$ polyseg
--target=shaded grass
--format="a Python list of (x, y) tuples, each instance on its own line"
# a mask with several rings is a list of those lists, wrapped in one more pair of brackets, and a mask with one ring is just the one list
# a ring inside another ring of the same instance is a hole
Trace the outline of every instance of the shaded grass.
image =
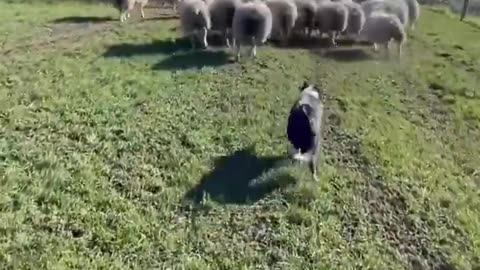
[[(285, 269), (475, 269), (480, 263), (479, 136), (480, 109), (477, 89), (480, 67), (477, 29), (443, 14), (424, 9), (416, 32), (411, 33), (403, 61), (387, 60), (367, 49), (345, 48), (320, 54), (297, 45), (287, 49), (259, 47), (258, 59), (228, 65), (229, 51), (211, 50), (192, 53), (176, 38), (176, 21), (134, 21), (121, 25), (114, 22), (72, 25), (52, 22), (69, 16), (100, 17), (117, 16), (110, 7), (68, 3), (51, 6), (1, 3), (0, 11), (6, 22), (0, 29), (8, 34), (0, 58), (0, 265), (10, 269), (67, 268), (149, 269), (153, 268), (230, 269), (265, 267)], [(313, 183), (306, 167), (275, 167), (286, 155), (285, 127), (288, 111), (297, 94), (298, 85), (306, 78), (323, 86), (327, 95), (320, 183)], [(270, 178), (256, 186), (250, 185), (253, 179)], [(44, 27), (56, 32), (45, 37)], [(195, 202), (190, 208), (184, 205), (189, 199)]]

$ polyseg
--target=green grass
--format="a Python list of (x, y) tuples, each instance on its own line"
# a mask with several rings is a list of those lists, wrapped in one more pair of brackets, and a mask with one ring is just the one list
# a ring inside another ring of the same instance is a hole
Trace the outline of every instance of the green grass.
[[(260, 47), (256, 61), (245, 59), (239, 64), (232, 64), (230, 51), (188, 52), (188, 42), (175, 44), (177, 19), (139, 21), (136, 15), (125, 25), (106, 19), (119, 17), (114, 8), (70, 2), (59, 4), (10, 4), (2, 2), (0, 6), (1, 23), (0, 62), (0, 269), (265, 269), (442, 269), (479, 269), (480, 265), (480, 44), (480, 29), (443, 13), (425, 7), (416, 31), (410, 34), (403, 60), (386, 60), (367, 47), (354, 52), (330, 52), (323, 56), (316, 50)], [(273, 168), (285, 157), (287, 145), (285, 129), (288, 110), (298, 94), (297, 87), (306, 79), (316, 82), (326, 90), (326, 108), (323, 153), (320, 163), (320, 183), (313, 182), (306, 167)], [(99, 17), (95, 23), (77, 23), (59, 19), (74, 17)]]

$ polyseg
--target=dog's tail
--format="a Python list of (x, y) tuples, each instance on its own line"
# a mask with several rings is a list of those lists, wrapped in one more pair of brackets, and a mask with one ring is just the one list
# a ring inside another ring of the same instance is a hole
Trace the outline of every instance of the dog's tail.
[(292, 158), (295, 160), (302, 162), (310, 162), (312, 158), (312, 155), (308, 152), (304, 153), (295, 153)]

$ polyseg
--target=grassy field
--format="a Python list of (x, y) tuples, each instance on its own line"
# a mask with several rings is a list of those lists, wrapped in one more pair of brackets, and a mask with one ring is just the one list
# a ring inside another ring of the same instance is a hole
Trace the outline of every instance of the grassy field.
[[(148, 20), (142, 22), (135, 13), (127, 24), (119, 25), (116, 11), (108, 6), (73, 3), (52, 4), (0, 2), (0, 240), (0, 269), (317, 269), (480, 269), (480, 27), (473, 20), (462, 23), (444, 11), (424, 8), (416, 31), (410, 34), (403, 60), (388, 59), (366, 47), (322, 52), (317, 49), (261, 47), (257, 60), (232, 64), (232, 53), (226, 50), (188, 51), (188, 42), (176, 41), (178, 20), (151, 8), (147, 12)], [(313, 183), (306, 167), (277, 167), (286, 155), (286, 121), (289, 108), (298, 94), (297, 88), (306, 78), (325, 88), (326, 113), (319, 183)]]

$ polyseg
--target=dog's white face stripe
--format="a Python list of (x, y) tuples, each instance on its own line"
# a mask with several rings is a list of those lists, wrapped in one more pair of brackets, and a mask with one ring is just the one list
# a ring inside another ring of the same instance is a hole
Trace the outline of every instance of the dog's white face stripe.
[(319, 93), (316, 91), (315, 90), (311, 84), (310, 86), (304, 89), (303, 91), (308, 94), (316, 98), (317, 99), (319, 99)]

